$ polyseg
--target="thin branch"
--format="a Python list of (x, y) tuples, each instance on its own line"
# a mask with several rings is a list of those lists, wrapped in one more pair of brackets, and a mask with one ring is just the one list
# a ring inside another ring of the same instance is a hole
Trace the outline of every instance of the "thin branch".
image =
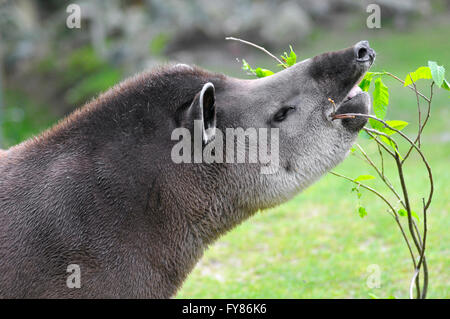
[(370, 158), (364, 150), (359, 144), (356, 144), (356, 145), (365, 158), (369, 165), (373, 167), (374, 168), (378, 175), (384, 183), (391, 191), (403, 206), (405, 206), (405, 205), (400, 197), (400, 196), (393, 186), (392, 184), (386, 176), (379, 169)]
[[(430, 116), (431, 108), (431, 104), (433, 96), (433, 89), (434, 83), (433, 81), (430, 87), (430, 97), (428, 100), (428, 106), (426, 115), (423, 124), (420, 129), (418, 133), (418, 135), (415, 140), (414, 143), (417, 143), (418, 140), (424, 129), (424, 128), (426, 125)], [(411, 146), (404, 157), (402, 161), (404, 162), (409, 156), (413, 148), (412, 146)]]
[[(415, 222), (412, 218), (411, 211), (409, 204), (409, 200), (407, 197), (406, 185), (404, 181), (402, 166), (404, 162), (400, 160), (399, 156), (396, 152), (394, 155), (398, 169), (406, 204), (407, 205), (408, 221), (409, 229), (415, 245), (420, 255), (424, 254), (423, 244), (423, 243), (420, 237), (420, 233)], [(372, 116), (369, 116), (372, 118), (383, 123), (387, 127), (395, 131), (405, 138), (418, 153), (421, 157), (427, 169), (430, 182), (430, 191), (427, 203), (424, 206), (425, 213), (431, 203), (431, 201), (434, 189), (434, 184), (431, 169), (424, 155), (414, 142), (409, 139), (408, 137), (398, 130), (391, 127), (384, 121)], [(414, 279), (416, 284), (418, 298), (425, 298), (426, 296), (428, 285), (428, 270), (425, 255), (422, 256), (423, 263), (424, 283), (421, 295), (420, 293), (419, 278), (417, 274)], [(376, 134), (382, 133), (375, 130), (371, 130)], [(359, 116), (356, 114), (350, 114), (350, 116)], [(418, 264), (415, 268), (420, 271)], [(384, 147), (386, 151), (388, 149)]]
[[(402, 80), (396, 76), (389, 72), (384, 72), (384, 74), (388, 75), (402, 83), (404, 86), (405, 82), (405, 81)], [(426, 96), (419, 92), (418, 93), (419, 95), (428, 102), (429, 102), (429, 100)], [(410, 85), (407, 86), (407, 87), (413, 90), (415, 90), (413, 89), (415, 88)]]
[(352, 182), (366, 189), (375, 194), (386, 203), (393, 213), (391, 215), (395, 216), (396, 212), (395, 208), (394, 208), (388, 200), (380, 193), (371, 187), (359, 182), (354, 180), (351, 178), (341, 174), (337, 173), (333, 171), (330, 171), (330, 173), (336, 176), (343, 178)]
[(395, 153), (394, 153), (386, 147), (384, 143), (381, 142), (375, 134), (381, 133), (379, 135), (386, 136), (388, 135), (382, 134), (381, 132), (364, 127), (363, 129), (365, 130), (368, 135), (376, 141), (377, 145), (381, 146), (385, 151), (393, 157), (395, 156)]
[(421, 244), (418, 239), (417, 239), (415, 230), (413, 224), (411, 209), (409, 198), (409, 196), (403, 172), (403, 168), (399, 157), (397, 153), (395, 158), (399, 175), (402, 190), (408, 218), (408, 223), (409, 229), (413, 239), (413, 241), (419, 253), (421, 253)]
[(421, 134), (421, 130), (422, 126), (421, 121), (421, 113), (419, 97), (417, 88), (415, 83), (412, 78), (411, 73), (409, 73), (409, 76), (413, 85), (416, 96), (417, 101), (418, 117), (418, 133), (416, 139), (419, 149), (421, 146), (421, 138), (420, 140)]
[(381, 165), (381, 171), (384, 176), (384, 159), (382, 151), (380, 145), (377, 143), (378, 152), (380, 157)]
[(287, 68), (287, 66), (278, 58), (273, 54), (263, 47), (260, 46), (248, 41), (241, 39), (233, 37), (226, 37), (225, 40), (231, 40), (240, 42), (254, 47), (262, 51), (274, 59), (281, 65), (285, 68)]
[(423, 208), (423, 232), (422, 249), (418, 263), (416, 269), (420, 271), (420, 268), (423, 261), (424, 265), (424, 280), (426, 280), (426, 282), (424, 282), (424, 288), (422, 294), (422, 298), (425, 299), (426, 297), (428, 282), (428, 273), (426, 265), (425, 254), (426, 245), (427, 233), (427, 209), (425, 205), (425, 200), (426, 199), (422, 198)]
[[(414, 274), (411, 280), (410, 285), (409, 291), (410, 299), (414, 299), (413, 290), (415, 284), (417, 288), (417, 283), (418, 277), (420, 270), (415, 267)], [(419, 296), (420, 298), (420, 293)]]
[(410, 253), (411, 258), (415, 268), (416, 268), (416, 264), (415, 257), (410, 244), (408, 238), (405, 233), (402, 226), (397, 213), (395, 209), (389, 201), (380, 193), (371, 187), (359, 182), (355, 181), (349, 177), (332, 171), (330, 171), (330, 173), (336, 176), (343, 178), (356, 184), (373, 193), (385, 202), (386, 204), (390, 209), (392, 213), (390, 213), (393, 217), (400, 229), (403, 237)]
[[(411, 280), (410, 287), (410, 297), (414, 298), (413, 289), (416, 287), (417, 298), (426, 298), (428, 287), (428, 268), (425, 254), (427, 234), (427, 211), (431, 203), (434, 191), (434, 184), (432, 172), (428, 162), (421, 150), (421, 135), (427, 123), (430, 115), (434, 81), (431, 85), (430, 90), (430, 97), (428, 98), (418, 91), (415, 83), (412, 80), (412, 86), (407, 86), (414, 91), (416, 95), (418, 115), (419, 119), (417, 136), (413, 141), (401, 131), (390, 126), (386, 122), (371, 115), (354, 113), (335, 115), (332, 119), (343, 118), (351, 118), (360, 117), (371, 118), (380, 122), (387, 128), (397, 133), (407, 141), (410, 146), (405, 156), (402, 160), (396, 143), (388, 134), (367, 128), (363, 128), (377, 143), (378, 150), (381, 160), (382, 170), (380, 170), (371, 159), (357, 143), (357, 145), (366, 160), (376, 171), (383, 181), (399, 200), (405, 208), (407, 212), (408, 224), (409, 232), (420, 257), (417, 263), (406, 235), (403, 230), (401, 224), (398, 220), (398, 216), (394, 210), (396, 220), (408, 245), (414, 266), (414, 274)], [(417, 151), (427, 169), (430, 186), (427, 202), (423, 197), (423, 240), (418, 227), (412, 216), (412, 211), (407, 187), (403, 170), (403, 165), (414, 148)], [(385, 177), (384, 172), (384, 161), (381, 149), (382, 148), (395, 159), (403, 195), (403, 200), (401, 200), (399, 195)], [(383, 136), (393, 142), (395, 153), (389, 150), (376, 136)], [(420, 107), (420, 103), (419, 96), (428, 102), (428, 106), (425, 118), (422, 124), (422, 111)], [(404, 81), (389, 72), (384, 73), (394, 78), (404, 85)], [(420, 285), (420, 274), (421, 268), (423, 271), (423, 286)], [(385, 198), (378, 196), (384, 200)]]
[[(427, 160), (421, 151), (409, 137), (399, 130), (392, 127), (383, 120), (371, 115), (358, 113), (347, 113), (343, 115), (352, 116), (358, 116), (367, 118), (371, 118), (380, 122), (386, 127), (396, 132), (411, 144), (421, 157), (427, 169), (429, 177), (430, 183), (430, 192), (426, 205), (427, 209), (431, 203), (431, 201), (434, 190), (433, 176), (432, 175), (431, 169)], [(365, 128), (365, 129), (377, 134), (382, 135), (388, 138), (394, 142), (389, 136), (383, 133)], [(336, 118), (340, 118), (337, 115)]]

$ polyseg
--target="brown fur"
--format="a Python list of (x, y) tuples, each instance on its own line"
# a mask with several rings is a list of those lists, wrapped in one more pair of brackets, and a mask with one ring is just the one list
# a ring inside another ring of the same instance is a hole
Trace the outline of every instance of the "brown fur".
[[(210, 228), (211, 217), (206, 217), (207, 210), (214, 213), (220, 204), (216, 199), (204, 194), (203, 182), (205, 175), (192, 165), (183, 168), (172, 165), (169, 156), (171, 147), (170, 132), (177, 124), (173, 115), (180, 106), (189, 104), (205, 82), (213, 80), (218, 88), (225, 77), (196, 69), (191, 71), (164, 67), (154, 72), (136, 76), (118, 85), (39, 136), (10, 149), (7, 156), (2, 155), (0, 165), (0, 297), (171, 297), (200, 257), (206, 244), (219, 235), (218, 225)], [(66, 268), (71, 263), (80, 264), (82, 277), (82, 289), (67, 289), (65, 282), (67, 277)], [(192, 189), (193, 184), (200, 185), (196, 190)]]

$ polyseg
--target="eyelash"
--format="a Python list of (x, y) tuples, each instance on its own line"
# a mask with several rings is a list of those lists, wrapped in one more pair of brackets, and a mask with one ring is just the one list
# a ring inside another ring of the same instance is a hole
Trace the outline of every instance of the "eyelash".
[(274, 119), (275, 122), (281, 122), (285, 120), (288, 114), (295, 110), (296, 108), (292, 106), (288, 106), (290, 107), (285, 107), (281, 109), (275, 114), (273, 119)]

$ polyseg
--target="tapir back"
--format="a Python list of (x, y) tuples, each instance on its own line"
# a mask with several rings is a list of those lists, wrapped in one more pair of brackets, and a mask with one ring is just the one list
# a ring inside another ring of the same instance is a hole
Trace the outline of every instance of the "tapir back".
[[(176, 260), (179, 256), (166, 246), (175, 245), (182, 247), (194, 241), (182, 233), (183, 239), (178, 239), (179, 220), (170, 214), (184, 210), (181, 206), (171, 207), (166, 198), (174, 198), (171, 193), (161, 194), (162, 184), (160, 166), (168, 161), (160, 154), (169, 154), (170, 131), (176, 124), (169, 116), (176, 108), (190, 102), (210, 74), (196, 70), (169, 69), (130, 79), (112, 89), (52, 129), (7, 151), (0, 151), (0, 298), (87, 297), (171, 297), (199, 257), (199, 253), (191, 246), (183, 261)], [(82, 289), (71, 289), (67, 287), (68, 267), (75, 264), (81, 267)], [(183, 244), (170, 244), (177, 239)]]

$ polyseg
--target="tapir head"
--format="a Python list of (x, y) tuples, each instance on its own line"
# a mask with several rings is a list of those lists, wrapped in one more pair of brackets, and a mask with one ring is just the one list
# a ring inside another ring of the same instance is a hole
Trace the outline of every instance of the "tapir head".
[[(217, 142), (214, 138), (218, 131), (223, 132), (219, 139), (225, 139), (227, 128), (241, 128), (245, 130), (252, 128), (278, 129), (278, 146), (274, 148), (269, 139), (258, 141), (258, 147), (264, 145), (278, 155), (276, 166), (272, 173), (258, 178), (262, 185), (256, 192), (267, 200), (268, 205), (276, 204), (292, 196), (339, 163), (347, 155), (359, 132), (366, 122), (365, 118), (332, 119), (332, 114), (353, 113), (368, 113), (370, 108), (370, 99), (368, 94), (359, 89), (358, 84), (375, 59), (375, 53), (370, 47), (368, 41), (361, 41), (351, 47), (340, 51), (325, 53), (302, 61), (289, 68), (268, 77), (252, 80), (240, 80), (228, 78), (221, 84), (206, 83), (192, 104), (189, 110), (202, 109), (202, 117), (203, 145)], [(249, 167), (244, 165), (241, 174), (248, 174)], [(252, 146), (248, 144), (246, 150), (251, 151)]]

